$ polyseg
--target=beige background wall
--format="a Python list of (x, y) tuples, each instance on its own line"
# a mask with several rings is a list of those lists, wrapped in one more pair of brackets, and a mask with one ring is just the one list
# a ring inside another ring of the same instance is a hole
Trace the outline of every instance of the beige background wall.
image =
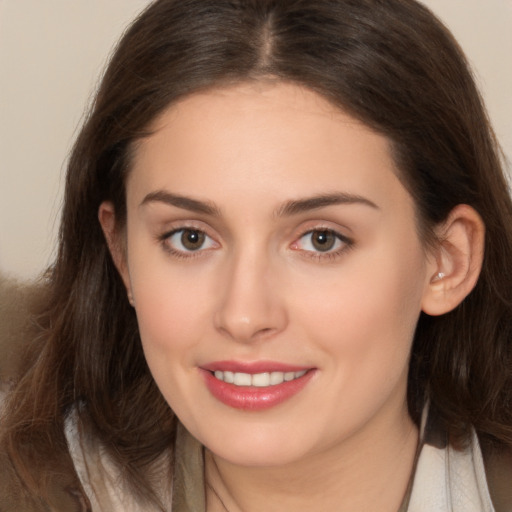
[[(61, 198), (62, 173), (72, 140), (110, 49), (129, 21), (149, 1), (145, 0), (0, 0), (0, 270), (21, 277), (34, 277), (51, 262), (55, 242)], [(424, 0), (448, 24), (458, 38), (474, 66), (499, 138), (508, 157), (512, 161), (512, 0)]]

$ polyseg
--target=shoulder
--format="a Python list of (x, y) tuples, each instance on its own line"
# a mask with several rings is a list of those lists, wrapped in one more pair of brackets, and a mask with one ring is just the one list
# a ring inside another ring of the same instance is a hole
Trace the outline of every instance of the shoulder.
[[(24, 282), (0, 274), (0, 410), (7, 402), (11, 385), (21, 370), (23, 353), (40, 331), (34, 319), (35, 314), (41, 310), (45, 295), (45, 289), (43, 284)], [(26, 490), (6, 450), (0, 448), (0, 511), (40, 512), (49, 510), (39, 499), (34, 500)], [(48, 496), (51, 502), (57, 505), (57, 510), (76, 511), (86, 511), (85, 507), (81, 504), (79, 495), (70, 485), (72, 481), (72, 475), (63, 475), (56, 478), (57, 482), (48, 489)], [(0, 427), (0, 438), (7, 434)], [(0, 426), (5, 428), (5, 422), (1, 421)]]
[(44, 301), (45, 289), (43, 284), (32, 282), (23, 282), (5, 276), (0, 273), (0, 383), (4, 384), (15, 377), (20, 368), (22, 354), (24, 349), (37, 333), (37, 327), (34, 321), (34, 313), (40, 309)]
[(512, 512), (512, 452), (504, 446), (491, 445), (478, 437), (475, 431), (472, 427), (466, 445), (455, 447), (449, 441), (449, 436), (434, 409), (431, 408), (428, 413), (424, 412), (420, 437), (421, 441), (409, 498), (402, 510), (415, 511), (432, 510), (460, 512)]
[(495, 508), (495, 512), (512, 512), (512, 448), (498, 448), (494, 446), (490, 446), (483, 442), (482, 445), (482, 451), (489, 491)]
[[(127, 512), (157, 512), (163, 509), (153, 503), (147, 502), (134, 494), (125, 477), (123, 469), (113, 460), (105, 446), (81, 421), (79, 412), (82, 404), (78, 404), (70, 411), (65, 423), (65, 435), (70, 455), (82, 489), (90, 504), (92, 511)], [(150, 470), (153, 476), (152, 480), (158, 497), (165, 506), (165, 510), (171, 510), (171, 484), (165, 477), (170, 474), (169, 465), (173, 463), (169, 453), (163, 453), (160, 458), (153, 462)]]

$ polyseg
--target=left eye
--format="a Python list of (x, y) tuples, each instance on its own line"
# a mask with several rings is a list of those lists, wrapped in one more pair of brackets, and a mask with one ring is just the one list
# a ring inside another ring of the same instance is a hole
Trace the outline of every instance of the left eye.
[(301, 250), (326, 253), (329, 252), (333, 252), (343, 247), (347, 243), (342, 236), (331, 230), (324, 229), (322, 230), (313, 230), (306, 233), (294, 244), (296, 248)]
[(211, 248), (215, 246), (215, 242), (210, 237), (200, 230), (187, 228), (183, 228), (175, 231), (166, 238), (166, 242), (171, 248), (180, 252), (192, 252)]

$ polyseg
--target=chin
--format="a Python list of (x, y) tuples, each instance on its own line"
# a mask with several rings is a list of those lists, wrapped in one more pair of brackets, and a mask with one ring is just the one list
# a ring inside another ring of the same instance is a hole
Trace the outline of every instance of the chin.
[(306, 456), (308, 449), (305, 440), (301, 441), (298, 437), (291, 435), (287, 429), (273, 426), (268, 429), (256, 429), (235, 434), (222, 433), (214, 438), (210, 435), (202, 442), (212, 454), (234, 465), (249, 467), (278, 467), (294, 463)]

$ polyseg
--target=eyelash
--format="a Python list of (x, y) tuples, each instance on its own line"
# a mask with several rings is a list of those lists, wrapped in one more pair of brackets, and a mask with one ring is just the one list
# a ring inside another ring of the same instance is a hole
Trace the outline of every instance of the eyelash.
[(200, 229), (193, 226), (181, 226), (181, 227), (174, 229), (159, 236), (158, 239), (165, 251), (175, 258), (180, 259), (190, 259), (202, 256), (203, 252), (209, 249), (203, 249), (202, 246), (196, 250), (183, 250), (175, 249), (170, 243), (170, 239), (175, 235), (187, 231), (198, 233), (203, 235), (209, 239), (215, 244), (218, 245), (203, 229)]
[(335, 237), (337, 242), (341, 242), (342, 246), (335, 250), (331, 250), (323, 252), (322, 251), (306, 250), (302, 250), (303, 255), (303, 256), (316, 261), (334, 261), (340, 257), (346, 252), (352, 249), (355, 241), (330, 228), (320, 227), (316, 227), (305, 232), (297, 238), (297, 241), (292, 244), (292, 249), (301, 251), (301, 249), (297, 247), (298, 241), (309, 235), (316, 233), (327, 233)]
[[(291, 246), (292, 250), (300, 251), (304, 257), (317, 261), (333, 261), (349, 250), (353, 248), (354, 244), (353, 240), (330, 228), (316, 227), (301, 234)], [(190, 259), (202, 256), (204, 252), (209, 250), (210, 248), (205, 249), (201, 247), (196, 250), (183, 250), (175, 249), (170, 243), (170, 239), (174, 236), (185, 231), (195, 232), (203, 235), (212, 241), (212, 243), (218, 245), (204, 230), (191, 226), (182, 226), (158, 236), (158, 240), (165, 251), (175, 258), (180, 259)], [(341, 242), (342, 246), (334, 251), (330, 250), (324, 252), (311, 250), (304, 250), (297, 247), (299, 241), (305, 237), (315, 233), (327, 233), (335, 237), (337, 242)]]

